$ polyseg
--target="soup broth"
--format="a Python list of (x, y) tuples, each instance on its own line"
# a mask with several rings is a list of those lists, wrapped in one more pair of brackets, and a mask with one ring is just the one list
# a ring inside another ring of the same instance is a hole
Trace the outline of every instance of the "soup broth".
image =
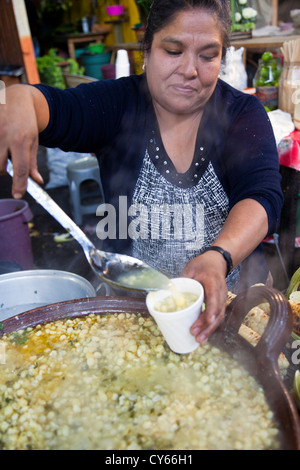
[(81, 450), (160, 450), (277, 449), (278, 428), (261, 387), (236, 360), (217, 348), (207, 344), (186, 355), (178, 355), (169, 350), (153, 319), (138, 314), (89, 315), (85, 317), (61, 320), (32, 328), (28, 328), (3, 336), (0, 341), (5, 354), (4, 364), (0, 363), (0, 450)]

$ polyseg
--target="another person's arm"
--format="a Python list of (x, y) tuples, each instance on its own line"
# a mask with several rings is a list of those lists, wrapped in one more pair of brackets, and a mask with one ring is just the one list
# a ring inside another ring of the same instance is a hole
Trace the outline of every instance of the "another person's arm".
[(14, 173), (12, 191), (12, 195), (16, 198), (21, 198), (26, 191), (27, 183), (27, 179), (29, 175), (39, 183), (43, 181), (37, 167), (37, 153), (39, 132), (45, 129), (49, 120), (49, 111), (47, 102), (43, 94), (36, 88), (29, 85), (14, 85), (6, 89), (6, 103), (0, 105), (0, 172), (5, 174), (8, 155), (10, 156), (14, 167)]

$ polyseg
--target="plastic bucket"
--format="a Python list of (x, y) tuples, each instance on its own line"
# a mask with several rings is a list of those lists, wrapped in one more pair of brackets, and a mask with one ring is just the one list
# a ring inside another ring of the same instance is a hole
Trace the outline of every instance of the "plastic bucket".
[(104, 80), (109, 79), (115, 79), (115, 64), (113, 64), (109, 63), (101, 67), (101, 71), (103, 75)]
[(84, 48), (77, 48), (79, 49), (75, 49), (75, 55), (76, 59), (80, 59), (82, 54), (86, 53), (86, 49)]
[(94, 54), (101, 54), (105, 53), (105, 45), (103, 44), (89, 44), (87, 47), (88, 52)]
[(111, 16), (120, 15), (124, 13), (124, 6), (122, 5), (109, 5), (111, 6), (105, 6), (107, 14)]
[(81, 63), (85, 70), (85, 75), (99, 79), (103, 79), (103, 75), (100, 67), (109, 63), (111, 58), (111, 53), (104, 53), (102, 54), (81, 54), (80, 59)]
[(14, 265), (18, 265), (21, 269), (33, 269), (33, 259), (31, 242), (29, 232), (28, 223), (32, 218), (33, 216), (29, 208), (28, 203), (22, 200), (6, 199), (0, 199), (0, 263), (10, 263)]

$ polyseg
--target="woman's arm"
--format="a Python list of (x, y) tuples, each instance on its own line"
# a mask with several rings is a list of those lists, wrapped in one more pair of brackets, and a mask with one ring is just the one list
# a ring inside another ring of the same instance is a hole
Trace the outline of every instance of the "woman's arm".
[(43, 182), (42, 178), (38, 170), (37, 165), (38, 134), (46, 127), (49, 120), (49, 111), (47, 102), (42, 93), (34, 87), (20, 84), (11, 86), (6, 89), (6, 104), (0, 104), (0, 171), (3, 175), (6, 171), (7, 157), (11, 157), (14, 169), (14, 173), (12, 191), (12, 196), (18, 199), (22, 197), (26, 190), (27, 184), (27, 179), (29, 175), (39, 183)]
[[(262, 106), (257, 100), (252, 97), (245, 101), (243, 106), (237, 106), (238, 111), (231, 123), (228, 130), (228, 136), (222, 155), (220, 166), (220, 177), (226, 187), (231, 209), (220, 234), (213, 244), (222, 248), (230, 253), (234, 268), (252, 253), (267, 235), (274, 232), (279, 221), (283, 197), (281, 187), (277, 149), (271, 125)], [(205, 342), (211, 334), (223, 320), (225, 311), (225, 304), (228, 292), (225, 278), (227, 271), (226, 261), (221, 254), (215, 251), (207, 251), (187, 264), (183, 274), (189, 277), (193, 277), (203, 284), (205, 292), (205, 311), (194, 324), (192, 330), (198, 341)], [(225, 121), (231, 118), (225, 115)]]
[[(192, 332), (200, 343), (205, 343), (223, 320), (225, 312), (225, 304), (228, 292), (226, 282), (227, 265), (225, 260), (221, 254), (215, 251), (207, 251), (194, 259), (187, 264), (182, 275), (196, 279), (203, 285), (205, 293), (205, 312), (202, 313), (192, 327)], [(222, 248), (230, 253), (234, 267), (241, 263), (248, 256), (249, 256), (265, 237), (268, 231), (268, 219), (266, 211), (261, 204), (254, 200), (250, 199), (246, 199), (239, 202), (232, 208), (220, 234), (213, 244)]]

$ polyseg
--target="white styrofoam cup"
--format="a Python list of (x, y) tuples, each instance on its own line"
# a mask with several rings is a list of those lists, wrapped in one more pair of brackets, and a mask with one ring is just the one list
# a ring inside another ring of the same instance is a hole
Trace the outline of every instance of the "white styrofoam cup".
[(149, 312), (157, 324), (167, 343), (172, 351), (181, 354), (189, 353), (195, 350), (199, 345), (194, 336), (190, 332), (190, 328), (200, 315), (204, 297), (204, 290), (202, 285), (196, 280), (188, 278), (176, 278), (171, 280), (176, 289), (180, 292), (192, 293), (198, 295), (197, 300), (189, 306), (179, 311), (171, 312), (163, 312), (159, 311), (155, 308), (163, 299), (172, 294), (168, 289), (163, 289), (155, 291), (151, 291), (146, 298), (146, 304)]

